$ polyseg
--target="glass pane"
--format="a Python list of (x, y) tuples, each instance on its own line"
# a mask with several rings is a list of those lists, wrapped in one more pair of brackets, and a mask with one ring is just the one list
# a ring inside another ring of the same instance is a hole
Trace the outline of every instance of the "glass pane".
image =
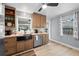
[(66, 16), (62, 18), (63, 20), (62, 24), (63, 34), (66, 35), (73, 35), (73, 19), (74, 21), (73, 15), (68, 15), (70, 16)]

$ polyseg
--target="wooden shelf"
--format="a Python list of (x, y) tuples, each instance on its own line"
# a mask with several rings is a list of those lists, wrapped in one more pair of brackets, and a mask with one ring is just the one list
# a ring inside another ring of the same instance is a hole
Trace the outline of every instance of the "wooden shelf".
[[(6, 28), (7, 29), (9, 30), (7, 31), (11, 31), (12, 33), (12, 29), (15, 28), (15, 8), (14, 7), (6, 6), (5, 7), (5, 32), (7, 32)], [(7, 35), (6, 33), (5, 35)], [(9, 28), (10, 29), (8, 29), (8, 28)]]

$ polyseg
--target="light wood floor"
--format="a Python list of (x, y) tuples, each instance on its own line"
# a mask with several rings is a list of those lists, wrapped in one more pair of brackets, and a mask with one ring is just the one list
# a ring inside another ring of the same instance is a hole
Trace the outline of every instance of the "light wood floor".
[(39, 56), (79, 56), (79, 51), (74, 50), (70, 48), (64, 46), (56, 43), (54, 42), (50, 42), (46, 45), (44, 45), (40, 47), (35, 48), (34, 50), (36, 55)]

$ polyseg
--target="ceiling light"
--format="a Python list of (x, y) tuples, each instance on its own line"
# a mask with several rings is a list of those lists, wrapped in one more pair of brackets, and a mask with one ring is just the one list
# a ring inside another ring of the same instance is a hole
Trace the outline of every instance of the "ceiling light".
[(43, 9), (47, 8), (47, 5), (45, 3), (42, 7)]

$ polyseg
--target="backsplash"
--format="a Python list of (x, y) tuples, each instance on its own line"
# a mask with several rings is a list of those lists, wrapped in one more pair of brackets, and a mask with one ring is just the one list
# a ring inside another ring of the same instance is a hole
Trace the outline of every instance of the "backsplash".
[(31, 22), (30, 19), (20, 18), (18, 18), (18, 31), (22, 31), (20, 30), (26, 31), (31, 29), (30, 26), (31, 26)]
[(48, 28), (33, 28), (32, 31), (34, 32), (35, 29), (39, 30), (37, 31), (40, 32), (47, 32), (48, 34)]

